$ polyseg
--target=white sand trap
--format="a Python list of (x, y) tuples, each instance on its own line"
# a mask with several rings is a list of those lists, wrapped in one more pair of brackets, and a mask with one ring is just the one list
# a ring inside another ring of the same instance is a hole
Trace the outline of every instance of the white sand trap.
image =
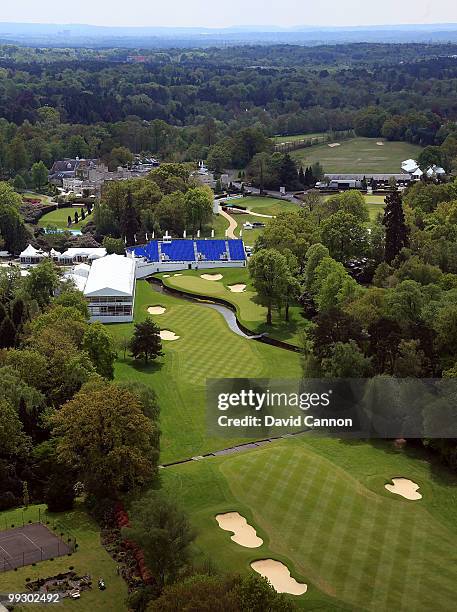
[(172, 275), (176, 277), (176, 276), (180, 276), (183, 274), (181, 273), (174, 273), (176, 274)]
[(255, 561), (250, 564), (253, 569), (262, 576), (267, 578), (277, 593), (287, 593), (295, 595), (301, 595), (307, 592), (307, 584), (297, 582), (290, 574), (290, 572), (286, 565), (278, 561), (271, 559), (265, 559), (261, 560)]
[(332, 148), (340, 146), (341, 143), (332, 143), (328, 144), (329, 147)]
[(164, 274), (162, 278), (167, 278), (171, 276), (168, 274)]
[(164, 307), (160, 306), (149, 306), (147, 310), (149, 314), (154, 315), (160, 315), (164, 313), (165, 313), (166, 309)]
[(376, 145), (380, 146), (384, 146), (384, 142), (378, 141), (380, 142), (376, 142)]
[(179, 336), (178, 336), (173, 332), (169, 330), (161, 330), (160, 332), (160, 336), (162, 340), (171, 341), (177, 340), (181, 337)]
[(213, 281), (217, 281), (222, 279), (224, 275), (220, 274), (202, 274), (201, 277), (202, 278), (206, 280)]
[(250, 548), (255, 548), (260, 546), (263, 544), (263, 540), (257, 536), (256, 531), (252, 526), (248, 524), (246, 519), (237, 512), (227, 512), (229, 513), (219, 514), (215, 517), (221, 529), (233, 532), (234, 535), (231, 536), (231, 540), (242, 546)]
[(244, 284), (236, 284), (232, 285), (228, 285), (228, 287), (231, 292), (240, 293), (245, 291), (246, 285)]
[(422, 499), (422, 495), (418, 493), (419, 485), (408, 479), (404, 478), (392, 478), (393, 485), (387, 484), (385, 486), (386, 489), (392, 493), (397, 494), (409, 500), (417, 500)]

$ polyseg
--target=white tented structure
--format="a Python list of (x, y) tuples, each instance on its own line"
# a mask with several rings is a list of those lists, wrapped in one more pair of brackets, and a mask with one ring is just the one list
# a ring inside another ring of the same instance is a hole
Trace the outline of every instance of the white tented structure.
[(35, 248), (29, 244), (24, 251), (21, 252), (19, 256), (20, 262), (22, 265), (27, 266), (39, 264), (45, 258), (49, 257), (49, 254), (40, 249)]
[(91, 321), (100, 321), (104, 323), (119, 322), (133, 322), (134, 295), (135, 291), (135, 263), (133, 259), (113, 254), (93, 261), (83, 293), (88, 303)]

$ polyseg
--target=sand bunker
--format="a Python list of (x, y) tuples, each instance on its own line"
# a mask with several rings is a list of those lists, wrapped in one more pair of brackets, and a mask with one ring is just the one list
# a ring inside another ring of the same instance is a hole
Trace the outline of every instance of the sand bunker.
[(340, 146), (340, 143), (332, 143), (327, 145), (330, 146), (328, 147), (332, 148)]
[(253, 569), (262, 576), (267, 578), (277, 593), (287, 593), (295, 595), (301, 595), (307, 592), (307, 585), (303, 583), (299, 583), (295, 579), (291, 577), (290, 572), (286, 565), (278, 561), (271, 559), (262, 559), (264, 560), (255, 561), (250, 564)]
[(217, 281), (222, 279), (224, 275), (220, 274), (202, 274), (201, 277), (202, 278), (206, 280), (213, 281)]
[(257, 536), (256, 531), (252, 526), (248, 524), (246, 519), (237, 512), (227, 512), (229, 513), (219, 514), (215, 517), (221, 529), (233, 532), (234, 535), (231, 536), (231, 540), (242, 546), (250, 548), (255, 548), (260, 546), (263, 544), (263, 540)]
[(404, 478), (392, 478), (393, 485), (387, 484), (385, 486), (386, 489), (392, 493), (397, 494), (409, 500), (417, 500), (422, 499), (422, 495), (418, 493), (419, 485), (408, 479)]
[(160, 332), (160, 336), (162, 340), (171, 341), (177, 340), (181, 337), (179, 336), (178, 336), (173, 332), (169, 330), (161, 330)]
[(165, 313), (166, 309), (164, 307), (160, 306), (149, 306), (147, 310), (149, 314), (154, 315), (160, 315), (164, 313)]
[(181, 273), (175, 273), (174, 276), (177, 277), (175, 276), (180, 276), (183, 274)]
[(380, 142), (376, 142), (376, 145), (380, 146), (384, 146), (384, 142), (378, 141)]
[(244, 284), (236, 284), (232, 285), (228, 285), (229, 290), (236, 293), (243, 292), (245, 291), (246, 285)]
[(171, 276), (168, 274), (164, 274), (162, 278), (167, 278)]

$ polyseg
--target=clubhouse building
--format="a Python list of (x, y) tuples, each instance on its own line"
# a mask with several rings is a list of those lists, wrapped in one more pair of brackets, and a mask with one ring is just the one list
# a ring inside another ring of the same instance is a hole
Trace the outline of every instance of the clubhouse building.
[(135, 261), (136, 271), (136, 278), (142, 278), (158, 272), (171, 272), (186, 269), (204, 269), (218, 267), (246, 267), (246, 254), (242, 239), (174, 239), (165, 237), (161, 240), (153, 240), (142, 246), (130, 247), (127, 251), (127, 256)]

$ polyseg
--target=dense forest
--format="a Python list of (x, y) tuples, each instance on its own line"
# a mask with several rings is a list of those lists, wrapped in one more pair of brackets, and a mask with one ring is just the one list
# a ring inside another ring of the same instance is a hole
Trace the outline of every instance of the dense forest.
[[(0, 47), (0, 169), (5, 179), (27, 172), (35, 161), (43, 161), (49, 169), (54, 160), (64, 157), (103, 157), (120, 145), (135, 153), (147, 151), (170, 161), (184, 161), (207, 157), (210, 148), (236, 136), (240, 130), (249, 128), (266, 137), (276, 134), (308, 133), (354, 129), (360, 135), (407, 141), (423, 145), (441, 145), (454, 128), (457, 117), (457, 47), (453, 45), (379, 45), (357, 44), (306, 48), (297, 46), (239, 47), (204, 50), (132, 51), (115, 49), (98, 51), (55, 49), (51, 51), (5, 46)], [(228, 152), (233, 165), (243, 167), (260, 149), (254, 150), (246, 157)]]

